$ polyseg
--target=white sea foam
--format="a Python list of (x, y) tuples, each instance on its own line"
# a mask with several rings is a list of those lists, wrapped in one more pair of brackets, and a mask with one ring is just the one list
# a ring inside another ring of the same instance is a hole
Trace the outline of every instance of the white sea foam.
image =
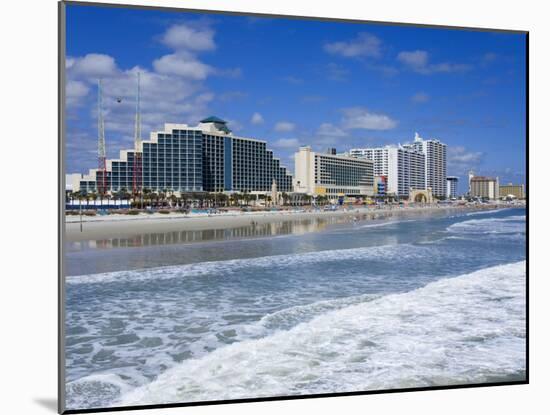
[(500, 212), (506, 209), (490, 209), (492, 210), (487, 210), (477, 211), (466, 213), (465, 217), (466, 216), (472, 216), (490, 214)]
[(327, 312), (287, 331), (280, 331), (261, 339), (244, 341), (218, 349), (201, 358), (185, 361), (161, 374), (152, 382), (128, 392), (123, 391), (117, 405), (150, 404), (300, 394), (483, 382), (509, 376), (522, 377), (525, 369), (525, 261), (483, 269), (458, 277), (441, 280), (407, 293), (390, 295)]
[(514, 234), (521, 233), (526, 231), (525, 215), (516, 215), (503, 218), (473, 219), (456, 223), (448, 227), (447, 231), (460, 234)]
[(363, 225), (359, 227), (359, 229), (372, 228), (380, 227), (384, 227), (397, 224), (416, 221), (414, 220), (391, 220), (393, 221), (389, 221), (377, 223)]

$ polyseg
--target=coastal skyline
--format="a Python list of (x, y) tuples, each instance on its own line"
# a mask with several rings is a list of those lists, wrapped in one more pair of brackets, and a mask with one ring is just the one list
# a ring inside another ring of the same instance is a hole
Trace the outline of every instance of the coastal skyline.
[(94, 411), (160, 405), (183, 405), (363, 393), (528, 383), (527, 281), (526, 110), (525, 71), (526, 33), (470, 30), (250, 16), (60, 3), (61, 38), (66, 40), (60, 76), (66, 80), (60, 145), (65, 155), (61, 242), (59, 411)]
[[(100, 76), (104, 81), (107, 157), (118, 157), (119, 150), (133, 147), (133, 119), (135, 112), (135, 71), (142, 73), (142, 105), (143, 139), (166, 122), (196, 124), (202, 117), (215, 114), (227, 120), (236, 135), (264, 139), (290, 170), (294, 170), (292, 156), (300, 145), (311, 145), (320, 152), (335, 146), (340, 152), (355, 147), (368, 147), (410, 142), (417, 130), (423, 137), (440, 139), (449, 145), (448, 174), (460, 177), (459, 192), (465, 192), (467, 184), (466, 175), (470, 167), (485, 175), (500, 176), (502, 182), (525, 183), (525, 58), (524, 35), (375, 25), (218, 15), (77, 6), (67, 6), (67, 170), (84, 172), (97, 166), (95, 83)], [(99, 31), (94, 23), (99, 20), (105, 23)]]

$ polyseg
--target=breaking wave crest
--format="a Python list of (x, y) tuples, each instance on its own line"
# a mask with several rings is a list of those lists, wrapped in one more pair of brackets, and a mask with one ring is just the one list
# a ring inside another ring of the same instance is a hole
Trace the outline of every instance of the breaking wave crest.
[[(324, 313), (289, 330), (278, 330), (263, 338), (239, 342), (216, 350), (201, 358), (187, 360), (169, 369), (151, 382), (130, 391), (122, 390), (117, 405), (151, 404), (336, 392), (487, 382), (497, 379), (519, 379), (525, 376), (525, 261), (492, 267), (457, 277), (444, 279), (407, 293), (387, 295), (379, 298), (363, 298), (357, 303), (333, 310), (328, 307)], [(294, 308), (278, 314), (300, 315), (304, 309)], [(279, 318), (276, 313), (264, 319), (271, 320)]]

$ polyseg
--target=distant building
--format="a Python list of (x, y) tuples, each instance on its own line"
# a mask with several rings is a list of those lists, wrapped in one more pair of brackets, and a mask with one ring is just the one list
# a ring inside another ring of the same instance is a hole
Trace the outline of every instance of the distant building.
[(416, 132), (414, 141), (411, 145), (425, 155), (425, 177), (426, 187), (432, 189), (432, 192), (435, 197), (445, 197), (447, 188), (446, 177), (447, 179), (447, 145), (435, 139), (424, 140)]
[(458, 177), (454, 176), (447, 176), (447, 186), (446, 197), (449, 198), (455, 198), (457, 197)]
[(519, 184), (515, 185), (511, 183), (510, 183), (506, 185), (501, 185), (499, 189), (499, 193), (501, 198), (507, 197), (507, 196), (511, 195), (518, 199), (524, 199), (525, 197), (524, 186), (523, 184)]
[(374, 192), (373, 188), (374, 184), (373, 161), (342, 156), (332, 154), (316, 153), (308, 146), (300, 147), (295, 156), (295, 191), (316, 195), (325, 195), (332, 199), (342, 196), (372, 196)]
[(387, 192), (387, 176), (379, 175), (380, 176), (375, 176), (374, 181), (374, 195), (380, 197), (386, 196)]
[[(142, 162), (139, 179), (142, 188), (154, 191), (193, 192), (207, 191), (212, 192), (269, 192), (274, 180), (280, 192), (292, 192), (292, 176), (268, 148), (266, 141), (234, 136), (224, 121), (216, 117), (210, 117), (202, 120), (196, 127), (191, 127), (186, 124), (165, 124), (163, 131), (152, 132), (150, 138), (141, 142), (141, 157), (136, 159), (134, 150), (121, 150), (119, 159), (107, 160), (107, 186), (110, 192), (125, 190), (131, 192), (133, 187), (134, 161)], [(74, 179), (73, 190), (96, 191), (96, 180), (102, 173), (94, 169), (78, 180)]]
[(469, 175), (469, 195), (472, 197), (488, 198), (489, 199), (494, 200), (499, 198), (499, 185), (498, 176), (497, 178), (482, 176), (474, 176), (472, 171)]
[(374, 172), (375, 176), (386, 176), (386, 194), (392, 194), (401, 197), (408, 197), (411, 188), (416, 189), (426, 189), (425, 172), (425, 155), (411, 145), (399, 146), (388, 146), (377, 148), (372, 148), (354, 149), (350, 150), (350, 155), (354, 157), (365, 159), (372, 160), (374, 164)]

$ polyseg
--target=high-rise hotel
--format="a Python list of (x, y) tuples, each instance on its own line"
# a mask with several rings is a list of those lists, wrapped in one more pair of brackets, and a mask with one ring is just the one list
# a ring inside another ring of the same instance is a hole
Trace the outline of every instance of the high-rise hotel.
[(375, 176), (387, 176), (387, 193), (402, 197), (408, 197), (410, 189), (424, 189), (431, 188), (434, 196), (445, 197), (447, 189), (447, 164), (446, 145), (435, 139), (423, 140), (417, 133), (413, 143), (403, 145), (372, 148), (358, 148), (350, 150), (349, 154), (354, 157), (372, 160), (374, 164)]
[(376, 148), (354, 149), (350, 150), (350, 155), (362, 159), (373, 160), (375, 175), (387, 178), (387, 183), (386, 194), (393, 194), (400, 197), (409, 197), (409, 189), (425, 189), (425, 158), (423, 153), (409, 145), (389, 146)]
[(439, 197), (445, 197), (447, 188), (447, 148), (446, 144), (442, 143), (439, 140), (433, 139), (424, 140), (416, 132), (414, 142), (410, 145), (425, 154), (425, 175), (426, 187), (431, 188), (434, 196)]
[[(135, 150), (124, 150), (120, 152), (120, 158), (106, 161), (107, 179), (107, 189), (114, 192), (122, 190), (132, 191), (134, 184), (134, 161), (140, 163), (138, 180), (141, 188), (146, 188), (153, 191), (194, 192), (206, 191), (211, 192), (235, 191), (242, 192), (270, 192), (274, 179), (279, 191), (292, 192), (292, 176), (268, 148), (266, 141), (234, 136), (227, 126), (226, 122), (216, 117), (209, 117), (201, 121), (197, 127), (191, 127), (185, 124), (165, 124), (163, 131), (152, 132), (149, 140), (141, 142), (141, 157), (135, 158)], [(73, 178), (72, 191), (96, 191), (102, 172), (94, 169), (87, 175), (69, 175)]]

